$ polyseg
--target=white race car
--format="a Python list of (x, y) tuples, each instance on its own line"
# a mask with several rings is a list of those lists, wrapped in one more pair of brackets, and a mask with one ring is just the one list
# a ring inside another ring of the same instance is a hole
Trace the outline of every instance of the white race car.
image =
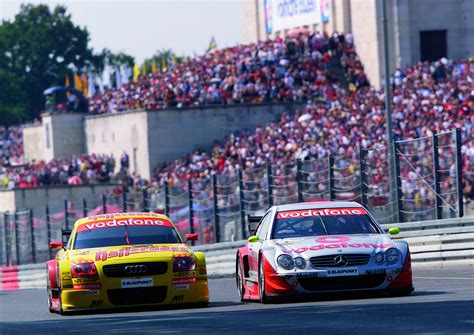
[[(366, 209), (356, 202), (320, 202), (318, 203), (300, 203), (271, 207), (260, 219), (254, 235), (250, 236), (245, 246), (238, 249), (236, 260), (236, 283), (241, 300), (257, 300), (264, 302), (276, 297), (349, 291), (380, 291), (398, 295), (409, 295), (413, 291), (410, 253), (407, 242), (400, 240), (392, 241)], [(398, 234), (399, 228), (389, 228), (389, 234)], [(257, 221), (254, 217), (248, 220)]]

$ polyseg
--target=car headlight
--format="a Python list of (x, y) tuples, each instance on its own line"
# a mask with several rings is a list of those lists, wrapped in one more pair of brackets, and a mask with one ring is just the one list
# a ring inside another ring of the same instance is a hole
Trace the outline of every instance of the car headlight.
[(401, 256), (400, 252), (396, 249), (395, 248), (391, 248), (386, 251), (385, 252), (385, 258), (388, 264), (394, 264), (400, 261)]
[(294, 268), (295, 267), (295, 263), (294, 259), (290, 256), (286, 254), (282, 254), (277, 258), (277, 262), (279, 266), (286, 270), (290, 270)]
[(381, 265), (384, 263), (385, 255), (383, 252), (378, 252), (377, 254), (376, 252), (374, 259), (376, 264)]
[(306, 262), (304, 258), (300, 257), (296, 257), (294, 260), (295, 266), (299, 269), (305, 269), (306, 267)]

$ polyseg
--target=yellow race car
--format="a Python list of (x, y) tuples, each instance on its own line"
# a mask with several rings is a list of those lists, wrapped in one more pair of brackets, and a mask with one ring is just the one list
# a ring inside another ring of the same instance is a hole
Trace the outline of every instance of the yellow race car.
[(184, 243), (177, 230), (169, 218), (163, 215), (151, 213), (115, 213), (83, 218), (76, 221), (72, 231), (63, 231), (63, 235), (70, 235), (66, 246), (61, 242), (50, 242), (50, 248), (59, 250), (54, 259), (47, 262), (47, 286), (49, 311), (62, 314), (67, 311), (121, 307), (192, 303), (207, 306), (209, 298), (205, 258), (203, 252), (194, 252), (187, 246), (186, 242), (199, 239), (197, 234), (187, 234)]

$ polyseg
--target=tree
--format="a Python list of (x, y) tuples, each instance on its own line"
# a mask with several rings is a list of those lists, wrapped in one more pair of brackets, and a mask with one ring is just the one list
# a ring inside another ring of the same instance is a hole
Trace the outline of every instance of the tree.
[(163, 70), (163, 66), (168, 67), (175, 63), (182, 63), (183, 59), (183, 57), (177, 56), (176, 55), (172, 50), (166, 49), (168, 50), (165, 49), (161, 50), (157, 50), (154, 55), (150, 58), (145, 60), (144, 63), (145, 63), (148, 70), (149, 71), (151, 71), (152, 63), (154, 58), (158, 71), (159, 69)]
[(26, 118), (26, 98), (21, 86), (21, 82), (19, 78), (13, 74), (5, 71), (0, 68), (0, 114), (1, 120), (0, 124), (9, 126), (10, 125), (19, 123)]
[[(11, 102), (0, 100), (0, 113), (2, 121), (6, 115), (15, 115), (23, 120), (37, 118), (44, 105), (43, 90), (51, 86), (63, 84), (68, 70), (83, 72), (101, 63), (100, 56), (94, 56), (92, 49), (88, 46), (89, 36), (87, 29), (74, 25), (69, 14), (64, 6), (57, 6), (52, 10), (46, 5), (22, 5), (19, 13), (15, 17), (13, 21), (3, 21), (0, 28), (0, 68), (5, 70), (2, 76), (9, 76), (14, 79), (14, 84), (10, 85), (10, 90), (20, 90), (24, 92), (25, 104), (18, 102), (13, 106)], [(1, 94), (0, 99), (7, 99), (12, 98)], [(7, 111), (3, 106), (10, 106)]]

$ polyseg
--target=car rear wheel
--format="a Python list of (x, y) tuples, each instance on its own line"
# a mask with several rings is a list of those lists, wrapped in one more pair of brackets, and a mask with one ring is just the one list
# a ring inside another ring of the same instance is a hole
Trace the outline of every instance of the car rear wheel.
[(52, 293), (48, 268), (46, 271), (47, 286), (48, 304), (48, 308), (50, 312), (50, 313), (54, 313), (55, 311), (52, 306)]
[(265, 279), (264, 268), (263, 259), (260, 259), (259, 266), (258, 284), (260, 301), (262, 303), (268, 303), (268, 298), (266, 294), (265, 287)]
[(237, 254), (236, 261), (236, 283), (239, 296), (241, 301), (244, 301), (245, 290), (243, 273), (242, 268), (242, 263), (241, 263), (239, 254)]

